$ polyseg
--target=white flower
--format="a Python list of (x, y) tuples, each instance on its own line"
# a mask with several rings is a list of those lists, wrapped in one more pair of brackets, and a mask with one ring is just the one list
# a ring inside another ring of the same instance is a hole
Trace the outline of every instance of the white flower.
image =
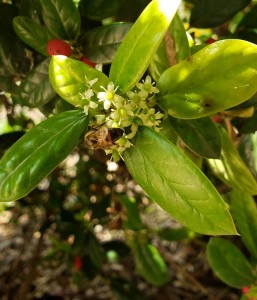
[(147, 108), (147, 104), (146, 99), (148, 95), (149, 94), (145, 91), (140, 91), (138, 92), (134, 91), (129, 91), (128, 90), (127, 95), (133, 104), (139, 108), (143, 109)]
[(145, 80), (145, 82), (143, 79), (143, 83), (137, 83), (136, 86), (142, 91), (144, 91), (148, 93), (148, 94), (157, 93), (159, 92), (158, 88), (157, 88), (154, 86), (152, 86), (156, 83), (154, 82), (152, 82), (152, 80), (150, 76), (148, 75)]
[(84, 107), (84, 111), (87, 116), (88, 114), (89, 108), (96, 109), (98, 106), (98, 104), (92, 101), (88, 101), (88, 105), (87, 103)]
[(102, 86), (100, 87), (105, 91), (103, 92), (99, 92), (97, 93), (97, 97), (99, 100), (99, 101), (104, 103), (104, 109), (106, 110), (110, 109), (110, 108), (112, 104), (116, 105), (119, 103), (124, 101), (124, 98), (116, 94), (115, 94), (118, 88), (118, 85), (115, 89), (114, 83), (112, 82), (110, 82), (107, 87), (107, 89)]
[(110, 116), (111, 119), (121, 127), (127, 127), (131, 125), (131, 120), (129, 119), (134, 116), (133, 109), (133, 108), (130, 103), (126, 103), (122, 105), (120, 105), (115, 109), (113, 109), (113, 111)]
[(88, 89), (82, 94), (81, 95), (82, 99), (85, 99), (90, 100), (93, 95), (94, 95), (94, 91), (93, 91), (92, 87), (98, 80), (98, 78), (96, 78), (92, 80), (88, 80), (88, 79), (85, 75), (86, 85)]
[(158, 127), (161, 122), (161, 118), (163, 117), (163, 114), (159, 112), (156, 113), (154, 108), (151, 108), (147, 113), (139, 115), (139, 116), (142, 120), (144, 125), (150, 127)]

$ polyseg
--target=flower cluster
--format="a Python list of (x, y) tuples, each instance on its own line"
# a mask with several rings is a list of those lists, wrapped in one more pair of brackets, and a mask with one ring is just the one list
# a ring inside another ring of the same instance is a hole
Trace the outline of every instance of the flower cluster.
[[(160, 91), (154, 86), (154, 83), (149, 75), (141, 83), (137, 83), (136, 87), (132, 90), (122, 95), (118, 95), (118, 87), (115, 87), (114, 83), (110, 82), (107, 87), (101, 87), (103, 91), (96, 93), (93, 90), (93, 85), (97, 82), (97, 78), (89, 81), (86, 77), (86, 82), (87, 90), (81, 95), (84, 105), (84, 111), (87, 116), (90, 112), (94, 117), (94, 122), (91, 127), (100, 129), (104, 127), (111, 130), (118, 128), (123, 130), (123, 134), (116, 140), (112, 142), (111, 138), (106, 130), (99, 131), (95, 130), (95, 139), (96, 141), (99, 137), (106, 138), (106, 144), (102, 139), (100, 142), (102, 147), (107, 154), (112, 154), (112, 159), (117, 160), (124, 150), (128, 148), (133, 144), (129, 141), (137, 134), (138, 126), (142, 125), (150, 127), (157, 131), (160, 129), (160, 125), (163, 114), (155, 109), (154, 95)], [(103, 132), (107, 132), (103, 136)], [(97, 145), (97, 142), (93, 142)], [(92, 132), (90, 136), (92, 137)]]

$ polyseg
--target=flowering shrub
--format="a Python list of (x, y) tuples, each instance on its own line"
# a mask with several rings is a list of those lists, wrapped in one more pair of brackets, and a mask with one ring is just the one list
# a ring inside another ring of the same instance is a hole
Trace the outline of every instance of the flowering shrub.
[[(93, 151), (104, 150), (109, 161), (125, 166), (127, 177), (131, 176), (141, 187), (146, 195), (188, 230), (205, 235), (237, 235), (239, 230), (247, 250), (256, 258), (256, 236), (251, 231), (248, 219), (254, 220), (257, 216), (253, 198), (257, 193), (255, 158), (248, 164), (247, 159), (255, 150), (257, 71), (257, 47), (255, 43), (256, 29), (245, 20), (255, 14), (255, 6), (251, 6), (250, 1), (238, 1), (235, 6), (233, 1), (199, 1), (161, 0), (145, 1), (142, 10), (122, 20), (119, 14), (121, 8), (114, 0), (109, 10), (104, 5), (90, 1), (75, 1), (43, 0), (38, 4), (32, 1), (20, 1), (19, 5), (0, 2), (0, 12), (4, 26), (0, 27), (1, 93), (7, 103), (7, 112), (10, 107), (23, 107), (36, 108), (44, 115), (38, 122), (13, 125), (12, 130), (24, 131), (24, 135), (4, 151), (0, 163), (0, 201), (7, 202), (22, 199), (29, 196), (76, 148), (79, 153), (78, 165), (82, 166), (87, 158), (82, 154), (85, 146)], [(127, 243), (135, 255), (138, 272), (151, 284), (162, 285), (168, 281), (167, 269), (163, 259), (157, 249), (141, 234), (145, 227), (141, 222), (136, 204), (126, 195), (114, 192), (132, 221), (126, 223), (124, 231), (129, 232)], [(211, 238), (207, 248), (208, 262), (221, 280), (234, 287), (254, 286), (256, 282), (256, 272), (244, 255), (233, 244), (222, 238)], [(102, 264), (101, 257), (103, 250), (89, 228), (88, 246), (92, 250), (89, 255), (98, 267)], [(231, 24), (224, 35), (211, 29), (227, 21)], [(74, 182), (72, 199), (81, 200), (83, 193)], [(243, 144), (246, 153), (241, 154), (236, 146), (243, 134), (248, 141)], [(84, 265), (77, 252), (74, 258), (74, 269), (81, 270)], [(86, 213), (78, 219), (84, 224), (89, 219), (89, 227), (94, 224), (91, 216)], [(229, 267), (234, 256), (238, 259), (235, 266), (238, 276)], [(242, 20), (228, 21), (240, 11)], [(13, 38), (10, 43), (9, 32)]]

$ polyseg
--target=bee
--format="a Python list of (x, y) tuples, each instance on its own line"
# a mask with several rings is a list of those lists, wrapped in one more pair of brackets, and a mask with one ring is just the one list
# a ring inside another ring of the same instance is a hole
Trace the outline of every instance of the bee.
[(101, 126), (101, 127), (97, 129), (93, 129), (86, 133), (85, 138), (85, 142), (88, 148), (93, 149), (108, 149), (115, 144), (116, 141), (121, 138), (124, 132), (122, 129), (118, 128), (108, 128), (105, 126)]

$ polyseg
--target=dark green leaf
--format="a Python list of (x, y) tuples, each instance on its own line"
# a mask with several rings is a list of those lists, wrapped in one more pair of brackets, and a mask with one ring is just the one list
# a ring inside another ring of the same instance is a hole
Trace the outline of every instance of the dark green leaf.
[(216, 235), (229, 234), (237, 234), (231, 217), (223, 200), (207, 178), (194, 163), (181, 153), (176, 146), (149, 128), (145, 128), (136, 137), (131, 148), (125, 151), (124, 155), (124, 159), (129, 171), (133, 177), (149, 196), (166, 211), (172, 215), (177, 220), (190, 229), (199, 233)]
[(35, 21), (27, 17), (19, 16), (18, 16), (14, 18), (13, 22), (13, 26), (16, 33), (22, 41), (23, 41), (35, 50), (45, 56), (49, 56), (46, 49), (48, 41), (49, 41), (55, 37), (47, 30), (47, 28), (40, 25)]
[(237, 27), (237, 31), (241, 31), (245, 29), (256, 29), (257, 27), (257, 22), (256, 18), (257, 12), (257, 5), (255, 5), (251, 7), (249, 11), (244, 14), (244, 16), (239, 23)]
[(250, 171), (241, 158), (237, 150), (233, 144), (227, 133), (225, 129), (219, 126), (222, 143), (221, 159), (208, 159), (208, 162), (214, 174), (222, 181), (227, 184), (227, 185), (248, 193), (252, 195), (257, 195), (257, 183)]
[(157, 248), (152, 245), (141, 240), (139, 235), (138, 237), (135, 237), (133, 241), (130, 241), (130, 245), (134, 254), (137, 272), (142, 276), (150, 283), (155, 286), (160, 286), (165, 284), (169, 279), (168, 270), (166, 265)]
[(141, 78), (149, 65), (152, 58), (159, 46), (175, 14), (180, 3), (180, 0), (175, 0), (171, 2), (168, 0), (154, 0), (147, 6), (128, 33), (120, 46), (114, 58), (110, 71), (110, 79), (124, 92), (130, 90)]
[(13, 5), (1, 3), (0, 6), (0, 65), (4, 70), (4, 74), (0, 75), (22, 75), (28, 71), (30, 66), (30, 62), (26, 54), (24, 44), (19, 40), (14, 31), (12, 25), (12, 19), (16, 16), (17, 12), (16, 8)]
[(86, 245), (88, 253), (91, 259), (93, 264), (98, 268), (100, 268), (104, 262), (105, 258), (106, 258), (105, 255), (104, 249), (102, 247), (100, 243), (96, 237), (93, 233), (89, 233), (87, 237), (87, 240)]
[(170, 117), (169, 119), (171, 124), (173, 128), (190, 150), (200, 156), (208, 158), (219, 158), (221, 151), (221, 140), (219, 132), (217, 128), (210, 118), (206, 117), (207, 118), (202, 118), (195, 120), (182, 120)]
[(235, 220), (238, 230), (245, 245), (251, 254), (257, 259), (257, 209), (255, 201), (250, 195), (241, 191), (235, 190), (230, 193), (231, 204), (232, 214)]
[(190, 22), (190, 26), (193, 27), (207, 28), (214, 27), (220, 25), (231, 18), (238, 12), (248, 5), (252, 0), (225, 0), (227, 1), (220, 0), (198, 0), (193, 8), (191, 12)]
[(86, 80), (92, 80), (98, 77), (98, 81), (91, 87), (95, 92), (99, 92), (101, 90), (101, 86), (107, 86), (109, 82), (108, 78), (105, 74), (101, 72), (96, 69), (89, 66), (80, 61), (69, 58), (68, 57), (59, 55), (60, 56), (53, 56), (50, 63), (49, 70), (49, 75), (50, 81), (55, 91), (64, 99), (68, 102), (75, 106), (84, 107), (81, 98), (81, 93), (83, 93), (88, 89), (86, 84)]
[(11, 201), (19, 199), (27, 194), (36, 187), (38, 183), (54, 169), (73, 149), (78, 143), (87, 127), (88, 121), (84, 113), (77, 110), (73, 110), (56, 115), (42, 122), (38, 125), (30, 130), (7, 151), (0, 162), (0, 201)]
[(257, 279), (252, 268), (250, 264), (242, 253), (234, 244), (227, 240), (219, 238), (211, 238), (207, 246), (207, 258), (210, 265), (212, 269), (215, 273), (217, 277), (229, 285), (236, 288), (241, 288), (245, 286), (253, 284)]
[(73, 1), (71, 0), (41, 0), (42, 9), (42, 13), (43, 19), (49, 31), (56, 37), (66, 40), (74, 40), (79, 33), (80, 29), (80, 16), (78, 11)]
[(28, 17), (33, 20), (40, 24), (44, 23), (43, 22), (42, 17), (42, 12), (41, 1), (29, 0), (21, 0), (20, 4), (19, 15)]
[(82, 50), (85, 57), (89, 58), (92, 61), (96, 63), (103, 63), (101, 64), (111, 63), (116, 52), (123, 39), (127, 33), (130, 29), (132, 25), (131, 23), (115, 23), (96, 28), (88, 31), (83, 34), (80, 40), (83, 50)]
[(81, 0), (79, 6), (80, 13), (90, 19), (97, 20), (102, 20), (110, 17), (114, 17), (122, 4), (125, 0), (113, 0), (109, 1), (103, 0)]
[(184, 227), (180, 228), (165, 228), (158, 231), (158, 234), (162, 240), (173, 241), (179, 241), (187, 239), (194, 238), (195, 237), (195, 233)]
[[(246, 118), (242, 120), (241, 118), (237, 120), (240, 122), (238, 126), (237, 123), (236, 126), (241, 134), (254, 133), (257, 131), (257, 112), (256, 110), (251, 118)], [(243, 120), (243, 124), (240, 126), (241, 121), (242, 122)], [(233, 120), (233, 125), (235, 121), (236, 122), (236, 120)], [(239, 125), (240, 127), (238, 128)]]
[(257, 46), (251, 43), (241, 40), (232, 39), (230, 40), (222, 40), (207, 46), (190, 57), (165, 71), (161, 76), (157, 83), (160, 93), (157, 100), (159, 104), (166, 112), (175, 117), (185, 119), (193, 119), (211, 115), (224, 110), (235, 106), (245, 101), (255, 94), (257, 89)]
[(126, 229), (137, 230), (143, 229), (144, 227), (140, 217), (139, 210), (137, 202), (135, 198), (129, 197), (126, 195), (119, 195), (119, 199), (125, 209), (123, 224)]
[(19, 100), (21, 104), (30, 107), (39, 107), (44, 105), (52, 99), (56, 94), (51, 85), (49, 81), (48, 70), (50, 59), (49, 57), (42, 62), (36, 66), (33, 70), (28, 73), (26, 77), (22, 82), (18, 89)]

